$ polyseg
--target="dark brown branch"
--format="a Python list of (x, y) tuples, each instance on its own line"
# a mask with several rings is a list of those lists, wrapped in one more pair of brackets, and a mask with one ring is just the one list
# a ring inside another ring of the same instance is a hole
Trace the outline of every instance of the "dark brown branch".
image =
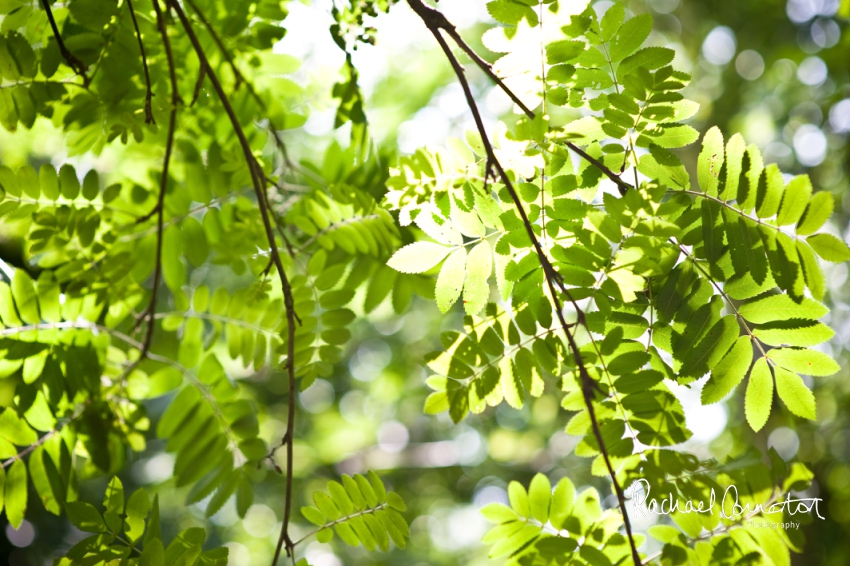
[(86, 73), (86, 65), (77, 57), (70, 52), (65, 45), (62, 39), (48, 0), (41, 0), (41, 3), (46, 13), (55, 38), (61, 53), (69, 65), (76, 73), (82, 77), (83, 81), (83, 85), (87, 88), (90, 83), (90, 79)]
[(271, 185), (279, 189), (278, 185), (263, 174), (264, 186), (264, 194), (269, 211), (275, 223), (279, 233), (286, 247), (290, 257), (295, 258), (295, 251), (290, 240), (285, 233), (284, 227), (279, 215), (272, 207), (268, 195), (268, 185)]
[[(529, 119), (535, 119), (535, 114), (503, 81), (492, 69), (491, 65), (477, 54), (473, 48), (461, 37), (456, 28), (442, 13), (424, 4), (419, 0), (414, 0), (411, 4), (419, 4), (414, 9), (432, 31), (440, 29), (445, 31), (453, 40), (490, 79), (516, 104)], [(568, 141), (564, 144), (598, 169), (617, 185), (619, 191), (622, 195), (632, 186), (621, 179), (619, 175), (599, 161), (588, 154), (572, 142)]]
[(264, 193), (264, 174), (259, 164), (255, 159), (242, 127), (224, 90), (209, 62), (190, 21), (179, 4), (174, 0), (169, 0), (169, 4), (180, 20), (202, 66), (206, 68), (210, 82), (227, 114), (244, 154), (249, 170), (270, 249), (270, 258), (277, 270), (281, 283), (287, 321), (287, 355), (286, 366), (289, 392), (287, 422), (287, 428), (284, 437), (286, 444), (286, 485), (283, 522), (273, 561), (276, 565), (283, 547), (294, 562), (294, 546), (289, 531), (292, 509), (293, 451), (293, 439), (295, 419), (295, 381), (294, 356), (296, 316), (291, 286), (281, 261)]
[(146, 57), (145, 51), (134, 8), (131, 0), (127, 0), (127, 3), (134, 27), (140, 50), (146, 83), (145, 108), (145, 122), (148, 124), (156, 124), (152, 112), (152, 99), (153, 95), (152, 91), (150, 75)]
[(538, 240), (520, 199), (510, 179), (495, 154), (463, 68), (447, 43), (440, 30), (446, 28), (438, 22), (446, 22), (445, 18), (435, 10), (426, 6), (419, 0), (408, 0), (408, 4), (417, 13), (434, 36), (452, 67), (464, 92), (465, 97), (482, 140), (488, 164), (494, 167), (516, 206), (526, 230), (540, 261), (559, 321), (563, 329), (580, 376), (584, 401), (591, 421), (592, 429), (615, 490), (631, 549), (633, 560), (636, 566), (641, 566), (641, 561), (634, 539), (629, 518), (627, 512), (624, 492), (617, 479), (596, 416), (593, 401), (598, 385), (589, 374), (583, 360), (571, 328), (576, 325), (566, 322), (556, 284), (574, 305), (579, 321), (584, 323), (584, 315), (563, 284), (561, 277), (554, 269)]
[(157, 0), (152, 1), (156, 15), (158, 28), (162, 39), (168, 63), (171, 88), (171, 106), (163, 166), (157, 202), (152, 211), (140, 219), (136, 223), (144, 222), (155, 214), (157, 218), (157, 237), (152, 291), (150, 300), (144, 312), (138, 317), (137, 321), (147, 320), (147, 324), (145, 336), (141, 344), (140, 353), (136, 361), (125, 370), (126, 376), (148, 355), (153, 339), (155, 324), (154, 320), (158, 290), (162, 274), (162, 249), (164, 226), (163, 218), (164, 210), (164, 202), (167, 186), (169, 165), (173, 147), (176, 128), (176, 115), (180, 100), (173, 54), (167, 32), (164, 16)]
[[(259, 95), (251, 82), (246, 79), (237, 66), (232, 56), (219, 35), (208, 19), (193, 0), (186, 0), (212, 38), (217, 47), (228, 63), (234, 76), (235, 84), (233, 89), (238, 89), (241, 84), (245, 85), (252, 97), (263, 111), (267, 110), (267, 105)], [(275, 144), (280, 152), (286, 166), (291, 168), (292, 164), (289, 158), (287, 149), (283, 141), (274, 127), (270, 120), (267, 128), (275, 140)], [(202, 74), (199, 79), (198, 90), (203, 79), (203, 69)]]
[(633, 186), (622, 180), (620, 176), (602, 163), (588, 154), (574, 143), (568, 141), (564, 143), (573, 151), (586, 160), (598, 169), (617, 185), (618, 190), (621, 195), (624, 195), (628, 189), (633, 188)]
[(199, 72), (193, 92), (193, 96), (191, 101), (190, 106), (194, 106), (198, 99), (201, 91), (206, 73), (206, 68), (201, 65)]

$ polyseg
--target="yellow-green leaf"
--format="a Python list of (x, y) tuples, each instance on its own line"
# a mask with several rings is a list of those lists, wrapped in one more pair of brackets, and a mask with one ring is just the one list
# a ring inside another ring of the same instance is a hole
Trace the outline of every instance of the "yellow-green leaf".
[(774, 371), (776, 378), (776, 386), (778, 395), (792, 413), (800, 417), (812, 420), (816, 420), (816, 405), (813, 393), (808, 389), (799, 375), (784, 368), (780, 367), (774, 367)]
[(754, 365), (750, 375), (745, 398), (745, 416), (753, 431), (759, 431), (766, 423), (771, 411), (774, 384), (772, 375), (765, 358), (760, 358)]

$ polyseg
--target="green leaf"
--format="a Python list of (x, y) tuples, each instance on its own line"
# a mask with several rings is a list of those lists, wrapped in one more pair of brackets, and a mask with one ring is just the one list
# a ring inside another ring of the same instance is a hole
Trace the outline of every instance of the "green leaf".
[(57, 200), (60, 194), (59, 182), (59, 178), (55, 168), (49, 163), (41, 164), (39, 171), (39, 181), (40, 191), (43, 196), (51, 200)]
[(770, 164), (763, 170), (759, 180), (756, 196), (756, 210), (758, 218), (768, 218), (774, 216), (780, 208), (785, 190), (785, 184), (784, 179), (780, 170), (775, 164)]
[(162, 541), (159, 539), (154, 539), (153, 541), (145, 544), (139, 560), (139, 566), (165, 566), (165, 552)]
[(4, 438), (16, 446), (28, 446), (36, 443), (38, 439), (36, 432), (22, 419), (17, 414), (12, 408), (5, 408), (0, 416), (0, 437)]
[(745, 318), (751, 322), (758, 324), (795, 319), (805, 319), (816, 320), (827, 314), (830, 310), (820, 303), (812, 299), (806, 298), (799, 304), (786, 294), (776, 294), (744, 303), (738, 308), (738, 312)]
[(475, 246), (469, 254), (466, 263), (466, 277), (463, 290), (464, 307), (468, 315), (474, 315), (479, 313), (488, 302), (490, 294), (490, 288), (488, 280), (492, 271), (492, 251), (489, 243), (485, 240)]
[(301, 510), (302, 515), (309, 521), (315, 525), (320, 526), (324, 525), (326, 521), (325, 519), (325, 515), (319, 511), (316, 507), (302, 507)]
[[(47, 511), (55, 515), (59, 515), (62, 511), (61, 502), (57, 499), (57, 495), (54, 491), (49, 474), (46, 467), (54, 465), (49, 455), (45, 455), (43, 446), (39, 446), (32, 453), (29, 458), (29, 471), (32, 482), (41, 501)], [(51, 460), (47, 465), (46, 460)], [(55, 472), (55, 466), (51, 472)]]
[(567, 519), (571, 514), (575, 498), (575, 486), (569, 478), (565, 477), (560, 479), (556, 486), (552, 497), (550, 509), (550, 522), (552, 526), (559, 530), (563, 528)]
[(155, 541), (161, 541), (161, 531), (159, 507), (158, 498), (158, 494), (155, 494), (152, 502), (150, 516), (144, 538), (143, 544), (146, 547)]
[(151, 503), (146, 491), (142, 487), (133, 493), (127, 502), (126, 509), (127, 516), (125, 522), (125, 531), (130, 541), (134, 542), (140, 539), (145, 529), (145, 520), (151, 507)]
[(402, 273), (422, 273), (429, 270), (441, 262), (453, 248), (430, 242), (420, 241), (405, 246), (398, 250), (390, 259), (387, 263), (388, 266)]
[(828, 261), (836, 263), (847, 261), (850, 257), (850, 249), (847, 244), (830, 234), (823, 233), (810, 236), (805, 240), (820, 257)]
[(618, 79), (622, 80), (626, 76), (639, 68), (650, 70), (657, 69), (671, 63), (676, 53), (671, 49), (663, 47), (647, 47), (640, 50), (623, 60), (619, 65), (616, 72)]
[(719, 260), (723, 252), (723, 233), (722, 226), (720, 221), (722, 217), (720, 209), (721, 205), (714, 201), (707, 199), (702, 199), (701, 207), (703, 240), (706, 258), (713, 263)]
[(75, 501), (66, 503), (66, 513), (72, 524), (81, 530), (94, 533), (103, 533), (108, 531), (107, 527), (101, 515), (94, 506), (86, 502), (80, 501)]
[(75, 170), (73, 166), (66, 164), (59, 169), (59, 183), (62, 196), (69, 200), (73, 200), (79, 195), (80, 189), (80, 184)]
[(529, 518), (531, 517), (531, 511), (528, 494), (523, 486), (518, 481), (511, 481), (508, 487), (508, 495), (511, 508), (522, 517)]
[(183, 238), (183, 234), (180, 225), (174, 224), (165, 229), (163, 234), (162, 251), (162, 275), (165, 282), (172, 291), (176, 293), (180, 291), (187, 278), (186, 268), (182, 260)]
[(727, 315), (715, 323), (693, 349), (689, 350), (682, 358), (683, 364), (680, 370), (680, 376), (701, 377), (707, 371), (715, 367), (732, 347), (739, 335), (740, 329), (737, 319), (734, 315)]
[(810, 349), (788, 348), (771, 349), (766, 356), (773, 361), (775, 365), (787, 369), (796, 373), (813, 376), (828, 376), (837, 373), (840, 369), (839, 364), (828, 355), (822, 352)]
[(435, 295), (438, 308), (442, 313), (446, 313), (457, 300), (461, 293), (464, 283), (466, 274), (465, 270), (467, 255), (465, 247), (461, 247), (454, 251), (444, 263), (437, 280), (435, 291)]
[(608, 371), (613, 375), (621, 375), (633, 373), (650, 361), (650, 354), (643, 351), (633, 351), (624, 353), (618, 356), (609, 362), (607, 366)]
[(600, 29), (600, 38), (603, 42), (607, 42), (613, 39), (622, 26), (625, 15), (625, 9), (622, 3), (617, 2), (610, 6), (602, 18), (599, 25)]
[(31, 277), (22, 269), (17, 269), (14, 273), (11, 284), (12, 292), (18, 312), (21, 318), (25, 323), (32, 324), (37, 324), (41, 321), (38, 308), (38, 298)]
[(723, 135), (719, 129), (714, 125), (705, 135), (703, 139), (703, 146), (698, 159), (698, 169), (697, 174), (700, 188), (708, 195), (715, 196), (718, 194), (718, 188), (720, 173), (725, 159)]
[(711, 376), (704, 386), (701, 395), (701, 400), (704, 405), (715, 403), (726, 397), (744, 378), (752, 363), (753, 349), (750, 336), (740, 336), (730, 350), (716, 366), (712, 369)]
[(695, 142), (698, 138), (699, 134), (693, 127), (686, 125), (674, 125), (667, 127), (662, 127), (655, 131), (659, 135), (650, 137), (650, 132), (646, 132), (638, 139), (638, 145), (644, 146), (653, 143), (663, 148), (669, 149), (683, 147)]
[(96, 198), (100, 192), (99, 177), (98, 173), (93, 169), (91, 169), (84, 178), (82, 188), (82, 196), (86, 199), (90, 201)]
[(534, 476), (529, 487), (528, 494), (531, 513), (531, 516), (543, 524), (546, 524), (549, 518), (550, 499), (552, 494), (552, 490), (550, 480), (543, 474), (539, 473)]
[(754, 365), (750, 375), (745, 398), (745, 412), (746, 418), (752, 429), (757, 432), (763, 428), (770, 414), (773, 396), (773, 378), (765, 358), (760, 358)]
[(610, 50), (611, 61), (616, 63), (635, 52), (644, 42), (647, 39), (652, 28), (653, 20), (652, 16), (648, 14), (641, 14), (625, 22), (611, 43)]
[(546, 45), (546, 52), (547, 64), (552, 65), (569, 62), (575, 59), (585, 51), (585, 43), (581, 41), (571, 40), (559, 40)]
[(524, 392), (518, 376), (514, 370), (514, 366), (512, 360), (506, 356), (501, 359), (499, 363), (500, 382), (502, 393), (506, 402), (512, 407), (516, 409), (522, 408), (524, 403)]
[(5, 480), (4, 493), (7, 520), (14, 529), (18, 529), (23, 521), (27, 505), (28, 486), (26, 465), (22, 459), (17, 459), (8, 470)]
[(816, 407), (814, 395), (806, 386), (800, 376), (782, 367), (775, 367), (774, 371), (776, 378), (776, 387), (778, 395), (792, 413), (800, 417), (812, 420), (816, 420)]
[(793, 178), (786, 187), (776, 220), (777, 224), (781, 226), (792, 224), (796, 224), (800, 219), (806, 209), (812, 194), (812, 187), (810, 179), (807, 175), (800, 175)]
[(537, 14), (530, 6), (525, 3), (515, 0), (495, 0), (487, 3), (487, 10), (494, 19), (506, 25), (514, 26), (518, 24), (523, 18), (527, 19), (531, 26), (536, 26), (538, 22)]
[(832, 329), (819, 322), (800, 320), (785, 321), (767, 324), (753, 330), (753, 334), (763, 342), (772, 346), (788, 345), (793, 346), (810, 346), (822, 343), (831, 339), (835, 333)]
[(388, 492), (387, 497), (387, 501), (389, 506), (396, 511), (403, 512), (407, 510), (406, 505), (401, 497), (397, 493), (393, 492)]
[(718, 197), (727, 201), (730, 197), (737, 195), (739, 180), (740, 182), (743, 165), (743, 159), (746, 149), (746, 144), (743, 138), (740, 134), (734, 134), (728, 141), (726, 147), (726, 152), (725, 167), (726, 175), (723, 183), (719, 186)]
[(822, 268), (812, 248), (805, 242), (797, 239), (795, 243), (799, 260), (802, 267), (806, 284), (815, 299), (822, 300), (825, 293), (825, 280)]
[(795, 228), (798, 235), (811, 235), (822, 227), (832, 214), (834, 207), (834, 198), (831, 193), (822, 191), (814, 194), (811, 200), (806, 207), (802, 217)]
[(438, 391), (430, 394), (426, 399), (423, 410), (425, 414), (434, 415), (449, 410), (450, 406), (448, 395), (445, 391)]
[(105, 510), (103, 516), (106, 524), (112, 533), (118, 534), (122, 531), (123, 523), (121, 516), (124, 510), (124, 492), (122, 483), (118, 477), (113, 477), (108, 485), (105, 493), (104, 504)]
[(499, 524), (512, 521), (516, 521), (518, 517), (516, 513), (509, 507), (500, 503), (491, 503), (482, 507), (480, 511), (481, 515), (488, 521), (492, 523)]

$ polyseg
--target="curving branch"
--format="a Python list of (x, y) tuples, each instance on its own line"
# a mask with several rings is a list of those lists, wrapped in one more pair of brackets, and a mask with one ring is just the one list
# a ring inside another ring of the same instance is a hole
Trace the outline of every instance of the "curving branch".
[[(468, 105), (482, 140), (488, 164), (492, 166), (505, 186), (519, 212), (522, 221), (535, 250), (544, 273), (560, 324), (566, 336), (568, 344), (579, 373), (584, 400), (591, 422), (593, 432), (615, 490), (630, 546), (633, 562), (637, 566), (642, 564), (633, 535), (630, 520), (627, 513), (625, 495), (620, 485), (603, 439), (593, 403), (594, 396), (599, 387), (588, 372), (572, 330), (579, 322), (584, 324), (584, 313), (573, 299), (564, 285), (561, 276), (556, 271), (542, 248), (520, 199), (509, 177), (496, 156), (482, 120), (480, 112), (463, 68), (440, 31), (454, 28), (441, 13), (423, 4), (421, 0), (407, 0), (409, 5), (425, 24), (440, 46), (452, 67), (463, 90)], [(563, 308), (558, 291), (559, 289), (574, 305), (578, 318), (578, 323), (567, 323), (563, 313)], [(502, 88), (508, 89), (501, 83)]]
[[(420, 17), (432, 33), (438, 30), (443, 30), (498, 87), (517, 105), (528, 118), (533, 120), (536, 115), (504, 82), (493, 70), (491, 65), (486, 61), (461, 37), (456, 28), (441, 12), (426, 5), (420, 0), (408, 0), (408, 3)], [(599, 170), (617, 185), (618, 189), (621, 194), (633, 186), (621, 179), (620, 175), (616, 173), (572, 142), (566, 140), (565, 145)]]
[(151, 298), (145, 310), (137, 318), (137, 324), (143, 320), (147, 320), (146, 332), (141, 345), (139, 356), (125, 371), (124, 376), (128, 375), (148, 356), (154, 335), (156, 302), (160, 282), (162, 275), (162, 248), (164, 228), (163, 216), (164, 212), (164, 202), (167, 186), (169, 165), (175, 137), (177, 109), (181, 101), (178, 89), (174, 59), (166, 27), (164, 16), (157, 0), (152, 1), (156, 16), (158, 26), (165, 50), (169, 69), (171, 88), (171, 107), (166, 144), (157, 203), (149, 213), (137, 220), (137, 224), (144, 222), (156, 214), (157, 220), (156, 228), (157, 238), (155, 254), (154, 274)]
[[(217, 32), (208, 19), (193, 0), (186, 0), (186, 3), (190, 6), (210, 35), (231, 69), (235, 81), (234, 90), (238, 89), (240, 85), (244, 84), (255, 101), (264, 112), (267, 108), (266, 103), (259, 95), (251, 82), (247, 80), (237, 66), (233, 57)], [(269, 119), (267, 129), (273, 137), (276, 146), (280, 152), (286, 166), (290, 168), (292, 167), (287, 148)], [(205, 68), (203, 66), (196, 86), (195, 97), (196, 99), (203, 81)]]
[(145, 122), (148, 124), (156, 124), (152, 112), (152, 99), (153, 95), (152, 91), (150, 75), (146, 57), (145, 51), (134, 8), (131, 0), (127, 0), (128, 8), (131, 16), (139, 46), (146, 81), (145, 112)]
[(277, 563), (283, 546), (294, 564), (294, 544), (289, 532), (292, 509), (293, 440), (295, 419), (295, 377), (294, 358), (296, 314), (291, 286), (281, 260), (264, 192), (264, 174), (260, 165), (255, 158), (247, 138), (231, 104), (199, 41), (192, 24), (179, 4), (174, 0), (168, 0), (169, 5), (177, 15), (190, 41), (202, 67), (206, 69), (210, 82), (227, 114), (245, 157), (249, 170), (264, 228), (270, 248), (270, 260), (277, 270), (281, 284), (287, 320), (287, 354), (286, 367), (289, 393), (287, 421), (287, 427), (282, 442), (286, 444), (286, 480), (284, 514), (280, 536), (276, 547), (273, 564)]
[(41, 0), (41, 3), (47, 15), (54, 37), (56, 40), (61, 53), (69, 65), (76, 73), (82, 77), (84, 87), (88, 88), (91, 79), (86, 74), (87, 67), (81, 60), (69, 51), (61, 37), (58, 27), (48, 0)]

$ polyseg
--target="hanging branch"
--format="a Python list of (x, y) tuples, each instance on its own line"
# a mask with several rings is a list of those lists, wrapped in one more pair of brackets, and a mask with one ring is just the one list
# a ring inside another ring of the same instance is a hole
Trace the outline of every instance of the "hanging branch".
[(145, 51), (134, 8), (131, 0), (127, 0), (127, 3), (134, 27), (140, 50), (146, 83), (145, 110), (145, 124), (156, 124), (152, 112), (152, 99), (153, 95), (152, 91), (151, 82)]
[[(228, 63), (234, 76), (235, 81), (234, 90), (238, 89), (241, 84), (245, 85), (252, 97), (263, 111), (267, 110), (267, 105), (259, 95), (251, 82), (246, 79), (237, 66), (235, 61), (217, 32), (208, 19), (193, 0), (186, 0), (212, 38), (217, 47)], [(280, 152), (287, 167), (292, 167), (286, 146), (269, 119), (267, 129), (275, 140), (275, 144)], [(195, 99), (197, 98), (204, 76), (203, 67), (196, 87)]]
[(137, 224), (144, 222), (156, 214), (157, 220), (157, 238), (155, 254), (154, 274), (151, 298), (145, 310), (137, 319), (137, 323), (147, 319), (147, 326), (145, 336), (141, 344), (140, 353), (136, 361), (125, 370), (124, 375), (128, 375), (149, 353), (152, 342), (155, 327), (156, 301), (162, 273), (162, 248), (164, 228), (163, 214), (164, 210), (164, 201), (167, 185), (169, 164), (173, 148), (176, 126), (176, 115), (181, 99), (179, 94), (173, 55), (163, 15), (158, 0), (153, 0), (153, 5), (156, 15), (158, 28), (162, 39), (168, 64), (171, 87), (171, 106), (166, 144), (157, 202), (150, 212), (137, 220)]
[[(477, 54), (473, 48), (461, 37), (456, 28), (442, 13), (424, 4), (419, 0), (409, 0), (408, 2), (414, 10), (421, 18), (432, 33), (437, 30), (444, 30), (452, 39), (470, 58), (523, 112), (528, 118), (533, 120), (536, 115), (504, 82), (493, 70), (491, 65)], [(572, 142), (566, 140), (565, 145), (602, 172), (607, 177), (616, 184), (620, 193), (624, 194), (632, 185), (622, 180), (620, 176), (595, 158), (590, 155)]]
[(276, 547), (273, 564), (277, 563), (283, 546), (294, 564), (294, 545), (289, 532), (292, 502), (293, 442), (295, 415), (295, 383), (294, 356), (296, 316), (291, 286), (281, 261), (264, 193), (264, 174), (252, 151), (242, 127), (224, 90), (209, 62), (190, 21), (181, 7), (175, 0), (169, 0), (169, 4), (177, 15), (195, 51), (197, 56), (229, 118), (234, 131), (238, 139), (248, 166), (267, 238), (270, 248), (270, 259), (276, 268), (281, 282), (287, 320), (287, 357), (286, 366), (289, 390), (287, 426), (282, 442), (286, 444), (286, 479), (284, 517), (279, 539)]
[(61, 53), (69, 65), (76, 73), (82, 77), (84, 87), (89, 88), (90, 80), (86, 73), (86, 65), (77, 57), (70, 52), (65, 45), (62, 39), (48, 0), (41, 0), (41, 4), (46, 12), (53, 34), (56, 40)]
[(584, 323), (584, 314), (568, 293), (559, 274), (555, 271), (538, 240), (520, 199), (510, 179), (496, 156), (486, 131), (476, 102), (463, 68), (447, 43), (439, 29), (445, 29), (439, 22), (446, 22), (445, 17), (435, 10), (426, 6), (419, 0), (408, 0), (408, 4), (417, 13), (434, 36), (452, 67), (464, 92), (466, 100), (482, 140), (488, 163), (493, 166), (506, 188), (519, 212), (521, 219), (537, 254), (546, 279), (559, 321), (563, 329), (579, 373), (584, 400), (591, 421), (592, 429), (616, 493), (630, 546), (634, 564), (638, 566), (642, 563), (635, 543), (629, 518), (627, 512), (624, 492), (617, 479), (596, 416), (593, 401), (598, 385), (589, 374), (585, 365), (571, 329), (577, 323), (567, 323), (563, 314), (563, 308), (556, 288), (556, 284), (575, 306), (579, 321)]

